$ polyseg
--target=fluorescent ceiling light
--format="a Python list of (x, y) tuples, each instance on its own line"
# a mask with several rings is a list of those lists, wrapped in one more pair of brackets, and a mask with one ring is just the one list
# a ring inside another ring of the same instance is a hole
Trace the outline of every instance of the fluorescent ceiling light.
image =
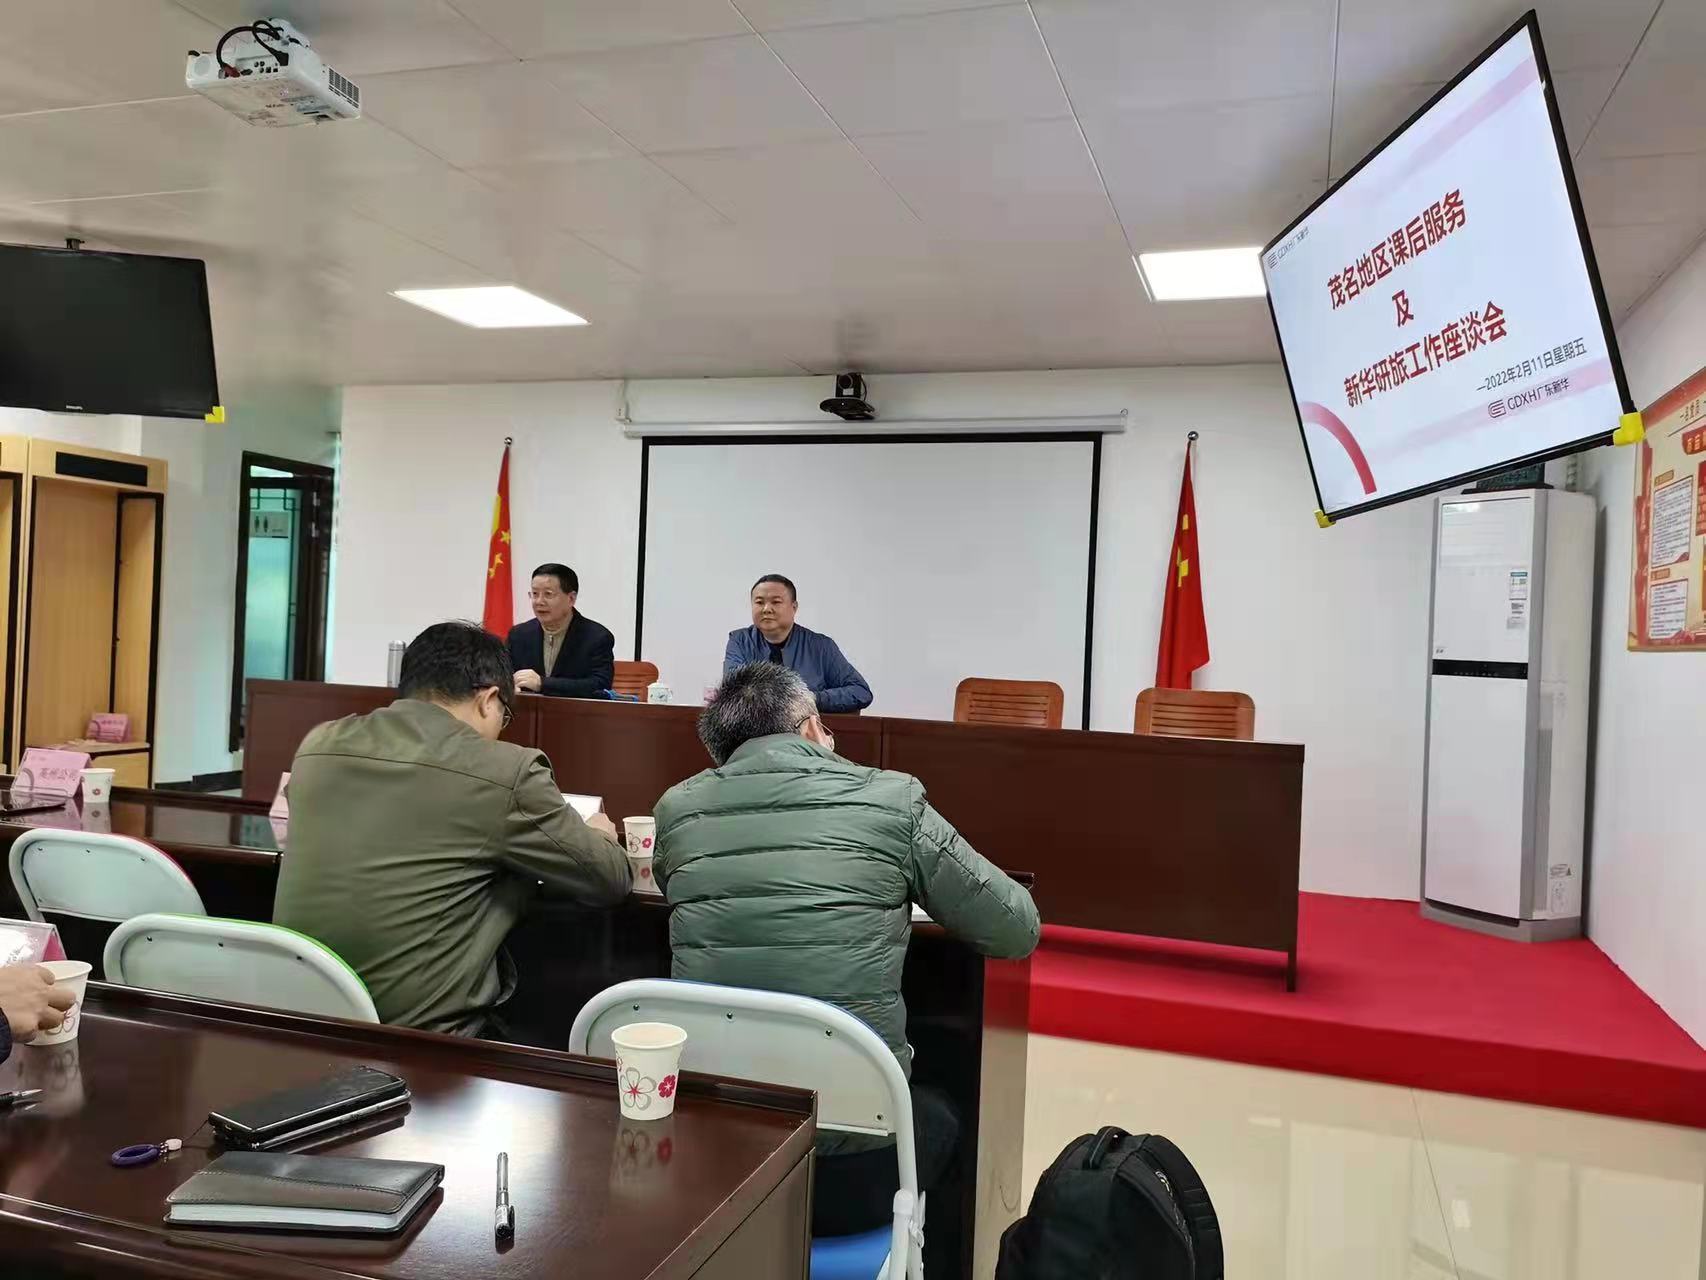
[(1186, 300), (1258, 297), (1266, 295), (1265, 282), (1261, 271), (1259, 246), (1234, 248), (1144, 253), (1137, 255), (1136, 264), (1151, 298), (1159, 302)]
[(394, 296), (468, 326), (480, 328), (516, 328), (585, 325), (586, 319), (513, 285), (395, 290)]

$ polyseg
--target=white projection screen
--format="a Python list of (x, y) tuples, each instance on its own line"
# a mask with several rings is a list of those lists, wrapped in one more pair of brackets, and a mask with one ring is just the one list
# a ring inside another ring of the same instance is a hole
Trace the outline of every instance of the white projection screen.
[(966, 676), (1055, 681), (1065, 690), (1065, 725), (1080, 725), (1084, 706), (1099, 437), (819, 440), (649, 440), (646, 446), (638, 648), (681, 702), (695, 702), (719, 680), (727, 633), (750, 623), (749, 590), (762, 573), (783, 573), (799, 586), (799, 624), (832, 636), (874, 689), (873, 714), (951, 720), (956, 684)]

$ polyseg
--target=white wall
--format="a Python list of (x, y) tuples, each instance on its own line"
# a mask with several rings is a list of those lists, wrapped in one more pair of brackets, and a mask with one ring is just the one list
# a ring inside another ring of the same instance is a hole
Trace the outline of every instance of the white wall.
[(344, 392), (340, 506), (329, 679), (359, 683), (384, 683), (388, 642), (410, 639), (432, 621), (481, 617), (493, 501), (505, 436), (512, 436), (511, 493), (516, 621), (526, 618), (527, 573), (540, 562), (561, 561), (578, 570), (581, 610), (615, 632), (617, 656), (632, 656), (641, 446), (624, 438), (614, 420), (616, 383), (495, 383), (481, 386), (350, 388)]
[[(1698, 1041), (1706, 1045), (1706, 839), (1700, 823), (1701, 762), (1706, 759), (1706, 653), (1629, 653), (1626, 648), (1635, 450), (1618, 448), (1585, 455), (1585, 477), (1601, 504), (1600, 578), (1589, 897), (1589, 932), (1602, 949)], [(1706, 364), (1706, 247), (1701, 248), (1627, 319), (1620, 329), (1620, 343), (1635, 403), (1645, 406)]]
[[(1196, 483), (1212, 663), (1197, 679), (1200, 686), (1246, 689), (1257, 700), (1259, 735), (1307, 743), (1303, 876), (1306, 889), (1414, 898), (1419, 880), (1420, 777), (1431, 503), (1414, 503), (1320, 530), (1297, 430), (1280, 370), (1262, 367), (872, 377), (870, 394), (885, 418), (1083, 414), (1130, 409), (1130, 430), (1106, 440), (1103, 462), (1095, 634), (1093, 728), (1128, 731), (1136, 693), (1152, 681), (1163, 582), (1187, 429), (1201, 431)], [(561, 558), (578, 568), (584, 609), (616, 632), (618, 656), (631, 654), (641, 449), (615, 422), (615, 383), (350, 388), (344, 396), (343, 487), (332, 679), (381, 682), (386, 644), (446, 616), (478, 616), (493, 488), (504, 435), (513, 435), (512, 498), (517, 565)], [(770, 421), (813, 418), (827, 383), (816, 378), (646, 381), (628, 389), (636, 421)], [(1015, 624), (1047, 626), (1048, 618), (1027, 616), (1024, 584), (1014, 584)], [(745, 621), (744, 601), (729, 601), (729, 628)]]
[(0, 431), (165, 459), (168, 465), (154, 759), (157, 782), (174, 782), (234, 768), (237, 760), (228, 750), (229, 696), (233, 634), (238, 488), (243, 451), (265, 452), (307, 462), (330, 462), (337, 398), (322, 389), (274, 387), (233, 395), (227, 406), (227, 424), (219, 426), (185, 420), (145, 418), (127, 415), (85, 416), (0, 408)]

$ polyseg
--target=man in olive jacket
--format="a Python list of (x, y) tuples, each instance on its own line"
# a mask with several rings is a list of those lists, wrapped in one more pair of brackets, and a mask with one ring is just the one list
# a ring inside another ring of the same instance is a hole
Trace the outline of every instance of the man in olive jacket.
[(631, 890), (631, 871), (608, 818), (599, 813), (584, 824), (560, 790), (542, 753), (497, 739), (511, 717), (513, 671), (505, 642), (471, 623), (441, 623), (422, 632), (403, 654), (397, 701), (384, 709), (319, 726), (300, 745), (289, 778), (290, 823), (274, 905), (274, 922), (312, 936), (339, 954), (365, 982), (383, 1023), (469, 1036), (504, 1036), (498, 1009), (514, 991), (516, 973), (500, 946), (530, 900), (542, 891), (593, 906), (615, 904)]
[[(805, 682), (785, 666), (760, 662), (734, 669), (700, 718), (699, 734), (716, 766), (670, 789), (656, 805), (655, 879), (672, 906), (670, 931), (675, 978), (806, 995), (841, 1006), (879, 1032), (909, 1075), (912, 1053), (906, 1038), (906, 1012), (900, 989), (914, 902), (954, 936), (988, 956), (1019, 958), (1035, 949), (1040, 929), (1038, 913), (1027, 892), (978, 854), (927, 802), (921, 782), (908, 775), (860, 766), (838, 757)], [(873, 1153), (834, 1135), (821, 1144), (814, 1204), (814, 1234), (839, 1234), (876, 1228), (889, 1220), (897, 1176), (891, 1147)], [(952, 1106), (941, 1095), (914, 1087), (914, 1125), (921, 1183), (928, 1189), (950, 1160), (958, 1125)]]

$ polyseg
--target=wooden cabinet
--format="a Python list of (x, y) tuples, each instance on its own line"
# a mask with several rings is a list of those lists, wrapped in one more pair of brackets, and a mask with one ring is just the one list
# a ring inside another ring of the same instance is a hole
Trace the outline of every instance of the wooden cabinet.
[[(14, 652), (9, 692), (7, 756), (14, 768), (28, 746), (58, 746), (83, 736), (91, 715), (105, 710), (129, 715), (131, 743), (107, 762), (132, 785), (148, 785), (151, 776), (166, 464), (159, 460), (32, 438), (24, 453), (12, 586), (14, 599), (8, 618)], [(0, 509), (0, 536), (5, 534), (5, 512)], [(7, 488), (5, 471), (0, 470), (0, 492)]]

